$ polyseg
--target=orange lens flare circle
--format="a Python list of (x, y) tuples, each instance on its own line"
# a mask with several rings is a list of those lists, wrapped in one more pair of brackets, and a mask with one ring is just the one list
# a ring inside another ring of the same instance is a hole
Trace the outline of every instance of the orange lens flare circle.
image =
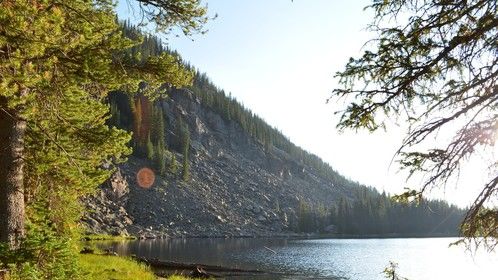
[(136, 177), (138, 185), (143, 188), (150, 188), (153, 184), (155, 180), (155, 175), (153, 171), (149, 168), (146, 167), (142, 168), (137, 172)]

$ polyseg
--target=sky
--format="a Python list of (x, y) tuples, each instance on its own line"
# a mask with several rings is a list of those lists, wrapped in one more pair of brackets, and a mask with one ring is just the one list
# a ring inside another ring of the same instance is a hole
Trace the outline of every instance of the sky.
[[(208, 6), (210, 15), (218, 14), (217, 18), (206, 25), (208, 32), (204, 35), (197, 35), (191, 38), (160, 35), (172, 49), (176, 49), (184, 59), (208, 75), (217, 86), (223, 89), (287, 136), (296, 144), (322, 158), (341, 174), (353, 180), (390, 193), (399, 193), (406, 187), (416, 187), (419, 180), (406, 181), (406, 175), (399, 172), (393, 157), (399, 146), (406, 130), (403, 124), (390, 124), (387, 131), (378, 131), (374, 133), (349, 131), (340, 133), (336, 128), (339, 116), (333, 113), (346, 107), (345, 101), (335, 100), (326, 105), (326, 101), (337, 84), (334, 73), (341, 71), (349, 58), (361, 55), (366, 42), (376, 35), (365, 30), (373, 17), (372, 11), (363, 9), (372, 1), (362, 0), (208, 0)], [(446, 199), (461, 206), (466, 206), (476, 194), (477, 188), (467, 188), (475, 172), (471, 170), (469, 175), (455, 187), (451, 186), (433, 194), (434, 197)], [(136, 22), (139, 17), (125, 0), (120, 0), (117, 12), (121, 19), (128, 18)], [(474, 168), (481, 168), (478, 163)]]

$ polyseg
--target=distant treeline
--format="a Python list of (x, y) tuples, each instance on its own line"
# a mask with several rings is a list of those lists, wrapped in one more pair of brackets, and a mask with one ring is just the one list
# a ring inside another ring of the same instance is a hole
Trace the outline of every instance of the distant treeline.
[(323, 232), (360, 235), (385, 235), (390, 234), (413, 235), (457, 235), (459, 231), (459, 226), (466, 211), (444, 201), (436, 200), (424, 200), (407, 204), (393, 201), (391, 197), (384, 193), (380, 194), (374, 189), (356, 189), (356, 199), (352, 200), (341, 198), (338, 204), (328, 208), (322, 206), (312, 207), (304, 203), (300, 203), (298, 214), (298, 223), (295, 229), (300, 232)]
[[(226, 120), (238, 123), (245, 132), (263, 145), (266, 152), (270, 153), (275, 149), (283, 150), (295, 160), (314, 170), (322, 177), (330, 181), (334, 186), (348, 191), (351, 195), (340, 198), (339, 203), (323, 206), (310, 205), (303, 202), (296, 209), (298, 220), (294, 230), (301, 232), (320, 232), (331, 231), (347, 234), (457, 234), (464, 211), (443, 201), (424, 201), (407, 205), (393, 202), (389, 196), (350, 180), (341, 175), (319, 157), (304, 150), (294, 144), (278, 130), (271, 126), (234, 98), (213, 84), (205, 73), (200, 72), (186, 62), (182, 62), (193, 73), (193, 84), (188, 89), (199, 98), (202, 104), (210, 108)], [(159, 101), (151, 102), (141, 94), (129, 95), (114, 92), (109, 99), (112, 115), (111, 124), (134, 132), (132, 142), (135, 155), (153, 161), (160, 175), (168, 172), (176, 174), (178, 164), (165, 137), (169, 129), (180, 141), (175, 150), (182, 152), (182, 173), (184, 179), (188, 179), (189, 173), (188, 148), (190, 140), (189, 126), (179, 117), (172, 128), (166, 127), (167, 120)], [(133, 37), (143, 36), (143, 43), (131, 49), (128, 55), (144, 60), (151, 55), (156, 55), (166, 52), (181, 59), (177, 53), (166, 48), (158, 37), (142, 34), (128, 22), (122, 22), (125, 36)], [(163, 88), (168, 91), (168, 85)]]

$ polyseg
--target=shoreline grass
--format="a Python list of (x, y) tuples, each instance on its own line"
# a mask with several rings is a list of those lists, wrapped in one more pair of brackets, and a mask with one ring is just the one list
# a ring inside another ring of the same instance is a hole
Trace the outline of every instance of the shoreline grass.
[(146, 264), (140, 263), (128, 257), (124, 257), (100, 254), (79, 254), (79, 262), (84, 274), (84, 279), (93, 280), (102, 280), (106, 279), (121, 280), (134, 280), (138, 279), (143, 280), (154, 280), (158, 279), (165, 280), (195, 280), (192, 278), (178, 275), (174, 275), (164, 278), (156, 276), (150, 268)]
[(148, 266), (136, 262), (131, 259), (117, 256), (102, 255), (96, 254), (80, 254), (79, 261), (81, 267), (85, 274), (85, 279), (94, 280), (108, 279), (123, 280), (141, 279), (146, 280), (153, 280), (158, 278), (153, 273)]
[(87, 235), (84, 235), (82, 238), (83, 241), (113, 241), (132, 240), (136, 240), (137, 238), (138, 237), (132, 236), (114, 235), (102, 234), (91, 234)]

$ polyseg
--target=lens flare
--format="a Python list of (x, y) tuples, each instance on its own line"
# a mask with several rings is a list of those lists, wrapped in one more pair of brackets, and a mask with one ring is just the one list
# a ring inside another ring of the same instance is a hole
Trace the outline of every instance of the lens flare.
[(142, 168), (137, 172), (136, 177), (138, 185), (143, 188), (150, 188), (153, 184), (155, 180), (155, 175), (153, 171), (149, 168), (146, 167)]

